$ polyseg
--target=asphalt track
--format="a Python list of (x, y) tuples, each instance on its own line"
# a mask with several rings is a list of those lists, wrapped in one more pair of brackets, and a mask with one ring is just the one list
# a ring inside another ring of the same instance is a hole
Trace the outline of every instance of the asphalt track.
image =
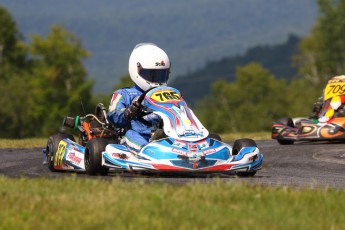
[[(148, 174), (135, 174), (127, 172), (113, 172), (109, 175), (105, 177), (91, 177), (96, 178), (111, 179), (115, 177), (119, 177), (125, 180), (143, 180), (150, 182), (176, 183), (181, 184), (197, 181), (203, 183), (208, 183), (217, 180), (223, 180), (229, 183), (239, 183), (243, 182), (251, 184), (257, 184), (265, 186), (269, 186), (307, 188), (326, 188), (345, 189), (345, 143), (296, 143), (293, 145), (283, 146), (272, 140), (266, 141), (257, 141), (257, 145), (264, 156), (263, 168), (253, 177), (249, 178), (240, 178), (233, 174), (194, 175), (192, 174), (184, 175), (164, 174), (166, 175)], [(39, 177), (54, 178), (67, 177), (71, 176), (81, 178), (88, 178), (90, 177), (82, 173), (60, 172), (50, 172), (45, 165), (42, 164), (42, 148), (20, 149), (0, 149), (0, 175), (4, 175), (10, 177), (26, 177), (35, 178)]]

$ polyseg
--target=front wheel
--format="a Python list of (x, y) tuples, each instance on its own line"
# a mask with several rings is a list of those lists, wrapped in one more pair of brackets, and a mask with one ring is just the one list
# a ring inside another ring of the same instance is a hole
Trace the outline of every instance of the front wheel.
[(86, 174), (91, 175), (100, 175), (104, 176), (108, 174), (109, 170), (109, 168), (102, 166), (102, 153), (105, 149), (108, 143), (108, 140), (101, 138), (95, 138), (88, 141), (88, 142), (86, 146), (84, 160)]
[(257, 145), (254, 140), (247, 138), (242, 138), (244, 139), (239, 139), (235, 141), (232, 149), (232, 155), (237, 155), (243, 147), (257, 147)]
[(294, 141), (293, 140), (289, 140), (277, 139), (277, 142), (281, 145), (290, 145), (294, 144)]
[[(242, 138), (244, 139), (239, 139), (235, 141), (232, 150), (232, 155), (237, 155), (243, 147), (257, 147), (257, 145), (255, 141), (251, 139), (247, 138)], [(256, 173), (256, 171), (248, 171), (246, 172), (242, 171), (240, 172), (236, 172), (236, 175), (239, 177), (253, 177)]]
[[(276, 122), (278, 122), (286, 126), (291, 127), (295, 127), (293, 120), (290, 118), (281, 118)], [(280, 145), (291, 145), (295, 142), (293, 140), (289, 140), (279, 139), (282, 137), (278, 136), (277, 140)]]
[(281, 118), (277, 120), (277, 123), (280, 123), (286, 126), (291, 127), (295, 127), (294, 123), (292, 119), (293, 118)]
[(208, 138), (212, 138), (219, 141), (222, 141), (221, 137), (219, 137), (221, 136), (215, 133), (210, 133), (208, 137)]
[(256, 173), (256, 171), (251, 171), (249, 172), (238, 172), (236, 173), (238, 177), (253, 177)]
[(54, 163), (59, 146), (60, 141), (66, 138), (70, 139), (71, 141), (75, 142), (73, 135), (64, 133), (59, 133), (49, 137), (46, 147), (46, 151), (47, 165), (49, 170), (53, 172), (57, 170), (54, 168)]

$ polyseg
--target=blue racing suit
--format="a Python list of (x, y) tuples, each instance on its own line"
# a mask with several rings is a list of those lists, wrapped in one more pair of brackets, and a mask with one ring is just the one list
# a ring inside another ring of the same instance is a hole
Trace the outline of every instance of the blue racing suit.
[[(116, 128), (123, 128), (126, 130), (125, 135), (123, 140), (125, 145), (132, 151), (139, 152), (142, 147), (148, 144), (149, 140), (151, 136), (151, 127), (144, 124), (135, 117), (131, 120), (127, 120), (124, 115), (124, 110), (131, 105), (133, 100), (139, 97), (143, 92), (137, 85), (130, 88), (123, 88), (118, 90), (113, 93), (108, 112), (107, 117), (108, 121)], [(154, 114), (150, 113), (143, 117), (146, 121), (153, 122), (159, 122), (160, 117)]]

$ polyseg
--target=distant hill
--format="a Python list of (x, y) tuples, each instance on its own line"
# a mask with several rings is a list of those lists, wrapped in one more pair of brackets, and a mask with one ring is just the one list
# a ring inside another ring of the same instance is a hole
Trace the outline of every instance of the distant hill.
[(124, 75), (128, 72), (128, 59), (131, 51), (138, 42), (154, 42), (166, 50), (170, 57), (173, 64), (172, 77), (180, 76), (203, 67), (206, 63), (226, 57), (244, 54), (247, 49), (258, 45), (267, 45), (283, 43), (289, 34), (295, 34), (302, 37), (308, 34), (314, 23), (317, 13), (317, 4), (315, 0), (305, 0), (301, 1), (291, 0), (278, 1), (274, 0), (216, 0), (212, 1), (196, 0), (179, 0), (169, 1), (153, 0), (147, 1), (135, 0), (125, 1), (103, 0), (99, 1), (91, 0), (74, 1), (66, 0), (32, 0), (28, 1), (0, 0), (0, 4), (9, 10), (18, 24), (20, 30), (28, 40), (30, 34), (47, 35), (51, 24), (60, 24), (77, 35), (83, 42), (85, 48), (93, 54), (85, 63), (90, 77), (96, 80), (95, 92), (110, 92), (113, 85)]
[(290, 79), (297, 75), (297, 70), (292, 65), (291, 57), (296, 53), (298, 44), (300, 40), (296, 35), (290, 35), (285, 43), (276, 45), (257, 46), (249, 49), (244, 55), (239, 55), (232, 57), (222, 58), (221, 60), (209, 62), (202, 68), (194, 72), (176, 78), (169, 84), (172, 86), (180, 90), (186, 100), (191, 104), (195, 103), (198, 98), (199, 100), (201, 95), (206, 95), (210, 93), (211, 86), (216, 80), (223, 79), (227, 81), (234, 81), (236, 68), (239, 66), (243, 66), (252, 62), (256, 62), (261, 64), (265, 68), (272, 72), (276, 77)]

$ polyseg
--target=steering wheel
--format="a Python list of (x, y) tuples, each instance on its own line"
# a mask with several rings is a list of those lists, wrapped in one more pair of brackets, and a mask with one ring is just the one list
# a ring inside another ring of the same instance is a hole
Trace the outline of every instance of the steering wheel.
[[(147, 126), (151, 126), (153, 125), (152, 122), (150, 122), (144, 119), (143, 116), (147, 115), (147, 113), (143, 112), (141, 114), (137, 116), (138, 120)], [(151, 88), (146, 91), (142, 94), (140, 95), (137, 101), (142, 108), (142, 103), (146, 95), (152, 90), (156, 88), (157, 87), (152, 87), (154, 88)]]
[(139, 96), (138, 100), (137, 100), (139, 103), (141, 105), (146, 95), (152, 90), (156, 88), (157, 87), (152, 87), (154, 88), (151, 88), (147, 90)]

